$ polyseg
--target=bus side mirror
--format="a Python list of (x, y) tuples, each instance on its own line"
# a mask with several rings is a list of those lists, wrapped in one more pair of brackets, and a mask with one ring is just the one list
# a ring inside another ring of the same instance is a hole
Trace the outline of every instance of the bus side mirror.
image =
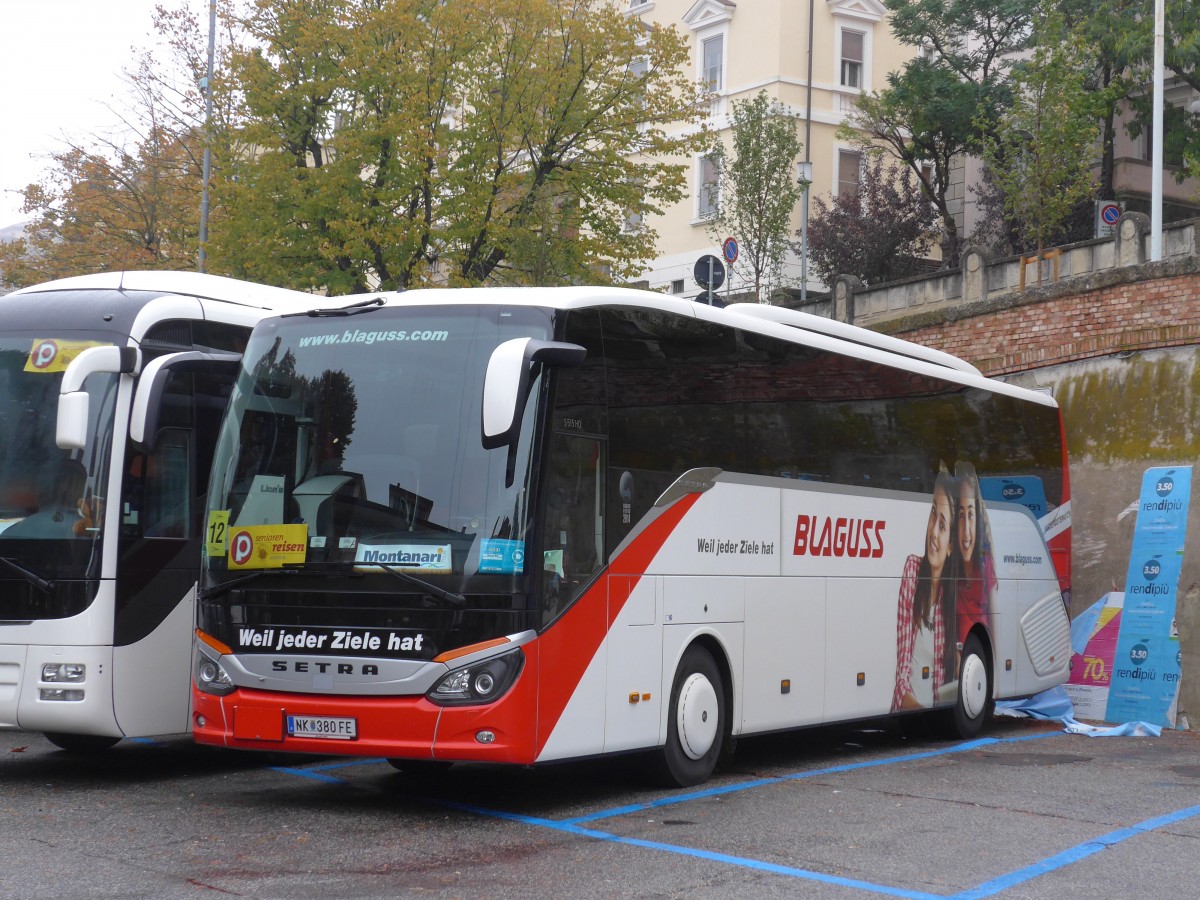
[(83, 387), (88, 376), (100, 373), (125, 374), (137, 374), (141, 365), (141, 352), (136, 348), (106, 346), (84, 349), (68, 366), (61, 381), (56, 423), (56, 445), (63, 449), (83, 449), (87, 443), (89, 428), (89, 396)]
[(133, 444), (143, 452), (150, 453), (154, 448), (167, 385), (172, 374), (200, 371), (235, 378), (240, 367), (241, 358), (238, 354), (195, 351), (185, 351), (157, 357), (149, 362), (142, 372), (132, 405), (129, 435)]
[(484, 449), (493, 449), (505, 446), (515, 446), (520, 432), (524, 407), (530, 387), (531, 368), (533, 363), (561, 366), (579, 366), (588, 354), (584, 347), (574, 344), (538, 340), (531, 338), (517, 338), (505, 342), (496, 347), (489, 360), (484, 380), (482, 410), (482, 441)]

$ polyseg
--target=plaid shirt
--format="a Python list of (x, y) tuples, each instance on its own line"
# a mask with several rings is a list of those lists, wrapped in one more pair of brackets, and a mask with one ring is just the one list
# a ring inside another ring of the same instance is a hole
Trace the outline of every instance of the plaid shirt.
[[(898, 602), (897, 623), (897, 657), (896, 678), (891, 711), (897, 711), (905, 694), (911, 692), (914, 674), (912, 670), (912, 655), (917, 629), (913, 613), (913, 603), (916, 591), (921, 557), (910, 554), (905, 563)], [(939, 597), (933, 602), (934, 657), (933, 676), (933, 695), (936, 700), (938, 690), (944, 683), (943, 651), (945, 646), (945, 629), (941, 609), (939, 584)]]

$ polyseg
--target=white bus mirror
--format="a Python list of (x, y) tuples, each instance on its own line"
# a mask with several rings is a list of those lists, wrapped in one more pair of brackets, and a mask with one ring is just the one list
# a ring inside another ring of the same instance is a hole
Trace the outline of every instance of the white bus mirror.
[(241, 358), (238, 354), (195, 351), (186, 351), (158, 357), (147, 363), (141, 375), (132, 405), (129, 435), (134, 445), (145, 452), (153, 452), (158, 430), (158, 423), (163, 406), (166, 387), (171, 374), (198, 371), (227, 374), (232, 380), (239, 370)]
[(82, 449), (86, 446), (88, 430), (89, 406), (89, 396), (85, 390), (60, 395), (59, 399), (56, 424), (56, 445), (63, 449)]
[(538, 340), (526, 337), (509, 340), (497, 346), (490, 357), (484, 379), (482, 409), (482, 443), (486, 450), (515, 444), (521, 428), (523, 410), (529, 390), (531, 364), (537, 362), (560, 366), (576, 366), (582, 364), (587, 354), (585, 347), (567, 343)]
[(136, 374), (141, 365), (141, 353), (135, 348), (121, 348), (113, 346), (106, 346), (84, 349), (68, 366), (61, 381), (56, 423), (56, 445), (63, 449), (83, 449), (87, 444), (89, 413), (89, 396), (83, 388), (84, 383), (89, 375), (100, 373)]

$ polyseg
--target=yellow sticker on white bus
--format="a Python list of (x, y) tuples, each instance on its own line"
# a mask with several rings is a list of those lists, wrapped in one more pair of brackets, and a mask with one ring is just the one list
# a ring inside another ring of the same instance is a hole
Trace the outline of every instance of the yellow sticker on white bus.
[(230, 514), (230, 510), (210, 510), (206, 532), (206, 552), (209, 557), (220, 557), (226, 555), (228, 531)]
[(228, 547), (228, 570), (280, 568), (287, 564), (303, 563), (306, 558), (306, 551), (308, 527), (305, 523), (284, 525), (236, 526), (229, 532)]
[(50, 338), (34, 339), (29, 356), (24, 367), (24, 372), (41, 373), (59, 373), (65, 371), (67, 367), (82, 351), (94, 347), (111, 346), (103, 342), (91, 341), (65, 340)]

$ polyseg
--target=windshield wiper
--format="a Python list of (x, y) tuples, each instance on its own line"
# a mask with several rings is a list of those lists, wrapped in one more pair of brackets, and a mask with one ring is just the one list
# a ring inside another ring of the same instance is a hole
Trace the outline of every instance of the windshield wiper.
[(53, 593), (56, 583), (52, 580), (48, 580), (14, 560), (9, 558), (0, 556), (0, 561), (7, 565), (10, 569), (21, 575), (26, 581), (44, 593)]
[[(361, 579), (365, 573), (354, 568), (354, 564), (342, 563), (308, 563), (301, 567), (257, 570), (198, 591), (198, 597), (202, 600), (211, 600), (224, 594), (238, 586), (268, 574), (337, 576), (346, 575)], [(463, 608), (466, 604), (466, 597), (461, 594), (443, 589), (432, 583), (390, 565), (374, 562), (368, 565), (381, 569), (396, 578), (417, 587), (456, 608)]]
[[(285, 574), (290, 576), (319, 574), (321, 575), (336, 574), (327, 570), (304, 567), (293, 567), (273, 568), (256, 570), (209, 587), (199, 589), (197, 593), (199, 599), (204, 600), (214, 599), (243, 584), (269, 574)], [(359, 577), (361, 573), (350, 573)]]
[(465, 596), (459, 593), (445, 590), (432, 583), (392, 566), (374, 561), (371, 565), (382, 569), (394, 577), (412, 585), (420, 588), (450, 604), (453, 608), (463, 608), (467, 602)]
[(386, 306), (386, 299), (382, 297), (375, 297), (340, 307), (311, 309), (301, 313), (286, 314), (289, 316), (330, 317), (349, 316), (371, 311)]

